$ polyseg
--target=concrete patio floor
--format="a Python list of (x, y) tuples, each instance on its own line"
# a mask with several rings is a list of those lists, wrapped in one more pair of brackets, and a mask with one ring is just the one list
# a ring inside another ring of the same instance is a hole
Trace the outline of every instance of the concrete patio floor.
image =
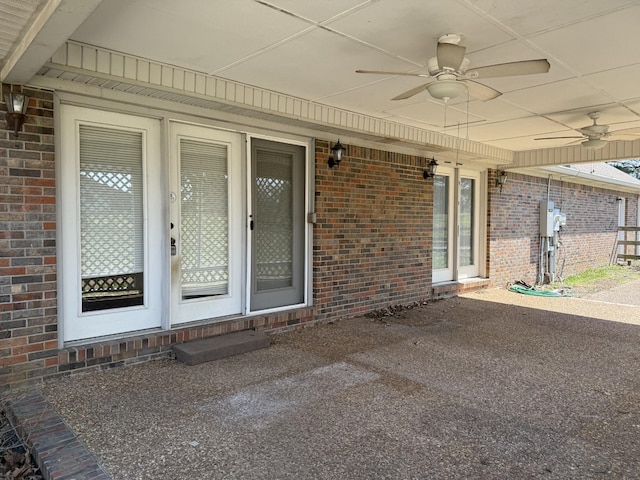
[[(69, 377), (45, 385), (43, 394), (114, 479), (462, 479), (640, 479), (640, 308), (587, 299), (530, 297), (503, 290), (488, 290), (382, 315), (352, 319), (274, 337), (271, 348), (192, 367), (168, 359), (136, 366)], [(625, 297), (640, 299), (640, 281), (626, 287)]]

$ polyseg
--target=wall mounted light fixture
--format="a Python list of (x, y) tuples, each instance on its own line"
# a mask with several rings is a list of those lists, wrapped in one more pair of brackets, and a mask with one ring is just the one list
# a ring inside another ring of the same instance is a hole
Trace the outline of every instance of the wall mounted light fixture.
[(5, 93), (5, 100), (7, 107), (6, 122), (7, 128), (13, 130), (16, 138), (24, 123), (29, 102), (29, 97), (20, 93), (10, 93)]
[(346, 150), (340, 142), (339, 140), (331, 149), (332, 153), (328, 160), (328, 164), (330, 168), (339, 167), (340, 162), (342, 161), (342, 157)]
[(433, 157), (427, 166), (427, 167), (428, 168), (423, 171), (423, 177), (425, 180), (429, 178), (435, 177), (438, 164), (434, 157)]
[(506, 172), (502, 170), (497, 172), (496, 183), (496, 187), (499, 187), (501, 194), (503, 185), (506, 183), (507, 179), (507, 174)]

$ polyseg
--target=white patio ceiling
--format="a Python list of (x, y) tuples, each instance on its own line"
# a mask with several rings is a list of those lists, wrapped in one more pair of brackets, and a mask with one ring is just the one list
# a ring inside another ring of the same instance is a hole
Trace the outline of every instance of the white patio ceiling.
[[(589, 112), (601, 111), (599, 123), (610, 125), (610, 131), (640, 127), (640, 53), (637, 26), (640, 21), (640, 2), (620, 0), (365, 0), (179, 0), (0, 0), (0, 21), (0, 64), (4, 81), (27, 83), (66, 39), (226, 79), (420, 129), (429, 130), (516, 152), (515, 159), (523, 164), (566, 163), (569, 139), (538, 141), (534, 138), (579, 135), (574, 129), (590, 125)], [(547, 74), (481, 80), (504, 94), (486, 103), (463, 95), (449, 102), (447, 107), (424, 92), (406, 100), (392, 102), (391, 98), (426, 81), (418, 77), (356, 74), (355, 69), (425, 72), (428, 59), (435, 56), (437, 38), (446, 33), (460, 34), (472, 67), (546, 57), (552, 66)], [(638, 139), (603, 155), (607, 159), (640, 148)], [(557, 154), (545, 153), (543, 162), (536, 160), (541, 154), (530, 149), (556, 149)], [(592, 151), (592, 157), (572, 158), (573, 162), (599, 159)]]

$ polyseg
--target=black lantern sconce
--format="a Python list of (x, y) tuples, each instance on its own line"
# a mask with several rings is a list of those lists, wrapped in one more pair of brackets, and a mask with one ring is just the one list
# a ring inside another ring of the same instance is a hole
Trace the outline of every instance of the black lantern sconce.
[(7, 128), (13, 130), (16, 139), (24, 123), (29, 102), (29, 97), (20, 93), (5, 93), (5, 100), (7, 107), (6, 120)]
[(502, 170), (497, 172), (496, 183), (496, 187), (499, 187), (500, 194), (502, 191), (503, 185), (506, 183), (507, 179), (507, 173)]
[(345, 155), (346, 150), (339, 140), (331, 149), (332, 153), (328, 160), (328, 165), (331, 169), (335, 166), (337, 168), (342, 160), (343, 153)]
[(428, 178), (432, 178), (435, 177), (438, 164), (434, 157), (433, 157), (427, 166), (427, 167), (428, 168), (423, 171), (423, 177), (426, 181)]

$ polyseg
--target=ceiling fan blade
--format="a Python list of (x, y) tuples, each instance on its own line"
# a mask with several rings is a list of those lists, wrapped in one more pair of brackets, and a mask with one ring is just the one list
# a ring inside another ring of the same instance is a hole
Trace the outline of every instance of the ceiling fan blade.
[(457, 71), (462, 63), (466, 51), (465, 47), (459, 45), (448, 43), (437, 43), (437, 62), (440, 69), (447, 69)]
[(464, 75), (471, 78), (491, 78), (545, 73), (549, 71), (550, 67), (548, 60), (544, 59), (531, 60), (512, 62), (485, 66), (467, 70)]
[(478, 99), (482, 101), (487, 101), (496, 98), (502, 94), (501, 92), (483, 84), (470, 80), (464, 80), (464, 82), (467, 86), (470, 96)]
[(426, 90), (426, 86), (429, 84), (424, 84), (409, 90), (391, 99), (394, 100), (400, 100), (407, 99), (421, 92)]
[(429, 73), (421, 73), (399, 72), (389, 71), (367, 70), (359, 70), (354, 71), (357, 73), (372, 74), (395, 75), (407, 76), (422, 77), (430, 77)]
[(640, 137), (640, 127), (633, 127), (635, 128), (630, 128), (609, 132), (609, 136), (621, 137), (621, 136), (633, 139)]
[(581, 136), (559, 136), (557, 137), (548, 137), (534, 138), (534, 140), (547, 140), (566, 139), (587, 139), (587, 137)]

